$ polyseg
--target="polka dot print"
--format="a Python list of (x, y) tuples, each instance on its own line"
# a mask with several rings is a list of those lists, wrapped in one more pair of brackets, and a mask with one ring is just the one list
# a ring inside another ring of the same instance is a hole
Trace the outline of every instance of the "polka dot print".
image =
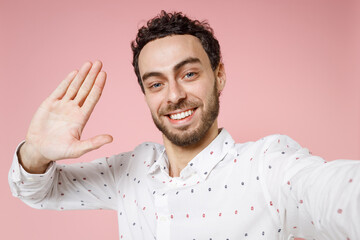
[[(164, 147), (153, 143), (146, 143), (139, 146), (133, 151), (97, 160), (93, 162), (62, 165), (52, 164), (47, 173), (36, 176), (23, 173), (16, 160), (10, 171), (12, 191), (24, 201), (37, 208), (62, 210), (83, 209), (112, 209), (118, 211), (119, 239), (155, 239), (212, 239), (280, 239), (285, 234), (303, 235), (310, 234), (314, 240), (318, 238), (316, 228), (326, 229), (331, 237), (332, 231), (336, 231), (337, 221), (342, 227), (352, 224), (342, 224), (347, 221), (360, 226), (359, 218), (354, 219), (352, 206), (359, 208), (359, 203), (346, 203), (337, 195), (333, 194), (338, 188), (345, 194), (359, 194), (359, 164), (328, 162), (312, 155), (287, 136), (272, 135), (255, 142), (237, 145), (224, 128), (215, 140), (185, 166), (179, 177), (173, 178), (169, 176), (169, 164)], [(304, 178), (317, 176), (309, 191), (300, 191), (298, 186), (305, 187), (308, 182), (301, 182), (303, 178), (293, 178), (293, 172), (286, 170), (293, 169), (300, 171), (304, 168), (319, 171)], [(341, 229), (342, 239), (358, 239), (351, 232)], [(54, 200), (44, 199), (42, 193), (47, 186)], [(315, 198), (320, 198), (319, 202), (323, 204), (329, 202), (329, 206), (310, 206)], [(333, 213), (313, 214), (312, 209), (325, 209)], [(322, 214), (334, 216), (330, 228)], [(285, 194), (286, 204), (278, 199), (280, 189)], [(318, 195), (329, 187), (329, 194)], [(285, 212), (288, 217), (283, 221)], [(326, 195), (326, 201), (320, 201)], [(337, 164), (340, 171), (333, 166)]]

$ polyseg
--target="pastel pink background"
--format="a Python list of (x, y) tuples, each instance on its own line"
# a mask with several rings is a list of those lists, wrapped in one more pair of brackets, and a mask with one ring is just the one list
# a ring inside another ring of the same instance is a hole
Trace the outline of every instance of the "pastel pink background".
[(138, 28), (162, 9), (182, 11), (195, 18), (209, 20), (220, 42), (227, 73), (227, 85), (221, 98), (221, 110), (219, 124), (228, 130), (237, 142), (252, 141), (273, 133), (287, 134), (314, 153), (328, 160), (340, 159), (360, 159), (360, 40), (359, 27), (360, 6), (359, 1), (315, 1), (311, 0), (293, 1), (238, 1), (183, 0), (179, 1), (90, 1), (86, 0), (39, 1), (0, 0), (0, 134), (0, 151), (2, 156), (0, 210), (1, 239), (118, 239), (116, 213), (109, 211), (74, 211), (62, 212), (30, 209), (19, 200), (12, 197), (7, 184), (7, 174), (16, 145), (23, 139), (32, 116), (40, 103), (70, 71), (80, 66), (84, 61), (101, 59), (108, 74), (108, 81), (102, 97), (85, 129), (84, 138), (101, 133), (112, 133), (115, 142), (74, 161), (85, 161), (130, 150), (143, 141), (161, 142), (161, 136), (153, 125), (150, 115), (132, 69), (130, 43), (134, 38)]

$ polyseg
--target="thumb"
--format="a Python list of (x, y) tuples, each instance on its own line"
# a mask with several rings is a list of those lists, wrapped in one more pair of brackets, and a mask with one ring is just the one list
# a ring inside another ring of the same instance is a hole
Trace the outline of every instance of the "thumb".
[(76, 155), (76, 157), (79, 157), (88, 152), (99, 148), (104, 145), (109, 143), (113, 141), (113, 137), (111, 135), (105, 134), (101, 134), (103, 135), (98, 135), (86, 140), (83, 140), (78, 142), (76, 147), (77, 151), (74, 155)]

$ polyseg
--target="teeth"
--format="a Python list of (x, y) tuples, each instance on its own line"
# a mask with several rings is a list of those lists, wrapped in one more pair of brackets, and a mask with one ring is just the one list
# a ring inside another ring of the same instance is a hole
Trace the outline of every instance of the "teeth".
[(170, 117), (171, 119), (178, 120), (182, 119), (189, 116), (193, 113), (193, 110), (189, 110), (187, 111), (175, 114), (171, 114)]

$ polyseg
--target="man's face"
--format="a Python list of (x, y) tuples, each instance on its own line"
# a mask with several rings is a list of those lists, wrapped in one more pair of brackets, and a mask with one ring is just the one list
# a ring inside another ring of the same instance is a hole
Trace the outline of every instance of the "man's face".
[(155, 124), (168, 140), (179, 146), (188, 146), (196, 143), (204, 137), (216, 120), (219, 110), (219, 93), (223, 88), (225, 81), (222, 67), (214, 72), (211, 67), (210, 61), (200, 42), (196, 37), (189, 35), (174, 35), (152, 41), (145, 45), (139, 56), (139, 68), (145, 91), (145, 97), (153, 118)]

